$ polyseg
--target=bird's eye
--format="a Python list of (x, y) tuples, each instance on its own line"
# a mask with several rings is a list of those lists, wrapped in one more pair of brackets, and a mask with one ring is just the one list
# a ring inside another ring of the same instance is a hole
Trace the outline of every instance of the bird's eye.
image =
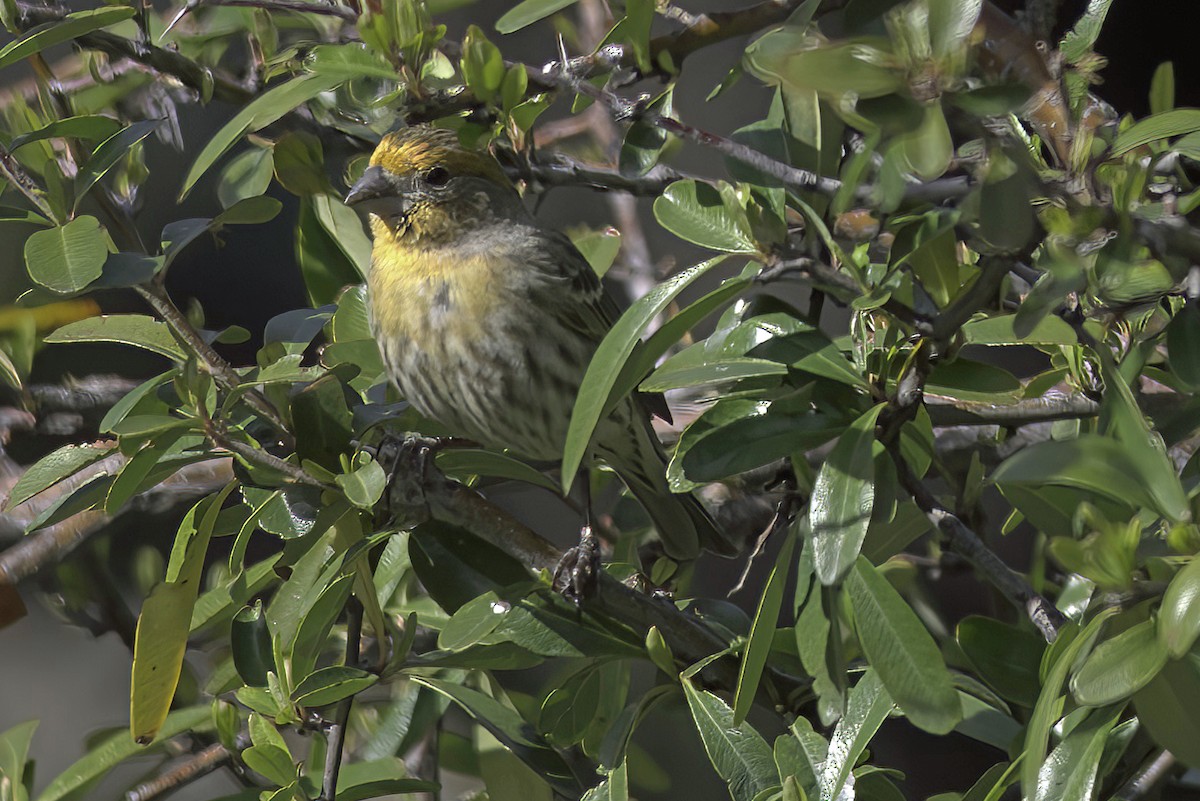
[(435, 166), (426, 171), (422, 176), (425, 182), (429, 185), (438, 188), (445, 187), (448, 183), (450, 179), (450, 174), (446, 168), (439, 166)]

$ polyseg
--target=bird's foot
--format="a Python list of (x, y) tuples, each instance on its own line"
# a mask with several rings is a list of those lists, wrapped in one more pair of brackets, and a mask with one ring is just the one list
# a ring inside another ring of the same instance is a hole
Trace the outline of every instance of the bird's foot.
[(412, 523), (428, 517), (425, 500), (425, 489), (429, 484), (434, 471), (433, 458), (443, 443), (439, 439), (406, 432), (403, 436), (389, 435), (378, 446), (377, 459), (387, 470), (387, 509), (392, 516), (402, 517)]
[(586, 598), (594, 597), (598, 591), (601, 565), (599, 542), (593, 533), (590, 525), (584, 525), (580, 531), (580, 540), (578, 545), (566, 551), (554, 569), (552, 587), (578, 607)]

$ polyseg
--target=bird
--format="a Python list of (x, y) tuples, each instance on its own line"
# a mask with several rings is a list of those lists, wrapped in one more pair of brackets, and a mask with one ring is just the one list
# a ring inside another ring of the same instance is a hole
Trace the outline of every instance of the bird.
[[(384, 135), (344, 202), (366, 213), (373, 242), (367, 289), (370, 324), (391, 381), (413, 407), (457, 436), (534, 461), (560, 461), (575, 400), (593, 354), (620, 313), (589, 264), (566, 235), (538, 223), (492, 154), (463, 146), (453, 130), (417, 124)], [(645, 397), (633, 393), (622, 400), (597, 426), (588, 454), (610, 466), (649, 514), (667, 555), (678, 560), (693, 560), (702, 548), (727, 556), (737, 552), (693, 495), (671, 493), (665, 475), (665, 454), (652, 428)], [(569, 551), (555, 573), (555, 586), (577, 596), (593, 593), (599, 554), (588, 520), (582, 528), (580, 546)], [(669, 417), (663, 397), (657, 396), (660, 416)]]

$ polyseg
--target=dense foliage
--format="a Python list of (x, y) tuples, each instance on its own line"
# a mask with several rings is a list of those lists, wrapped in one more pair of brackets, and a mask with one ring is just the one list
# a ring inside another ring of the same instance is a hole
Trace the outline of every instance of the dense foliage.
[[(20, 246), (33, 283), (0, 335), (0, 377), (22, 403), (37, 354), (65, 343), (117, 342), (154, 354), (163, 369), (107, 406), (95, 432), (45, 455), (8, 486), (3, 521), (29, 534), (0, 556), (0, 586), (38, 574), (147, 493), (172, 492), (193, 500), (140, 608), (133, 651), (130, 728), (102, 739), (36, 795), (26, 758), (34, 723), (0, 733), (0, 800), (81, 798), (117, 762), (176, 741), (239, 765), (246, 799), (350, 799), (435, 791), (441, 770), (478, 777), (474, 798), (625, 800), (654, 784), (637, 729), (672, 704), (688, 709), (698, 739), (734, 801), (901, 799), (895, 773), (872, 761), (872, 739), (902, 718), (930, 735), (963, 735), (994, 749), (995, 765), (952, 799), (1087, 799), (1140, 793), (1200, 762), (1200, 572), (1195, 435), (1200, 372), (1195, 166), (1200, 157), (1200, 109), (1173, 109), (1173, 70), (1164, 64), (1149, 90), (1153, 113), (1138, 121), (1116, 113), (1089, 92), (1102, 60), (1092, 49), (1110, 3), (1094, 0), (1055, 49), (1035, 46), (1047, 30), (1033, 2), (1022, 25), (980, 0), (772, 2), (703, 17), (651, 0), (617, 2), (605, 33), (600, 2), (524, 0), (487, 32), (472, 25), (456, 40), (422, 0), (204, 0), (162, 10), (118, 1), (73, 12), (48, 2), (3, 0), (0, 68), (14, 76), (0, 131), (4, 239)], [(573, 477), (605, 408), (632, 391), (711, 400), (672, 443), (668, 479), (680, 493), (727, 481), (726, 504), (765, 492), (775, 514), (757, 522), (745, 545), (772, 558), (751, 617), (659, 552), (638, 508), (592, 471), (609, 577), (578, 609), (549, 590), (558, 549), (483, 497), (499, 481), (528, 482), (554, 494), (564, 482), (510, 455), (427, 440), (443, 434), (387, 388), (361, 288), (371, 249), (360, 220), (340, 199), (384, 131), (431, 121), (494, 153), (530, 198), (563, 184), (652, 197), (655, 224), (715, 256), (658, 281), (634, 217), (622, 231), (576, 231), (576, 242), (600, 274), (610, 268), (638, 296), (597, 352), (574, 412), (561, 475)], [(275, 219), (284, 204), (267, 192), (297, 197), (294, 252), (311, 305), (270, 320), (254, 364), (230, 365), (220, 351), (249, 332), (205, 329), (202, 311), (179, 309), (167, 291), (172, 264), (193, 242)], [(749, 44), (710, 99), (756, 81), (775, 92), (756, 122), (734, 131), (697, 130), (675, 108), (704, 102), (687, 66), (711, 45), (741, 35)], [(149, 147), (175, 147), (189, 163), (178, 197), (217, 173), (209, 217), (175, 220), (156, 233), (139, 224)], [(993, 615), (963, 617), (933, 591), (933, 576), (958, 565), (1000, 600)], [(521, 63), (506, 37), (531, 25), (561, 37), (562, 56), (546, 64)], [(88, 293), (122, 288), (139, 295), (150, 313), (96, 315)], [(681, 145), (720, 157), (702, 177), (669, 167)], [(230, 116), (200, 142), (178, 122), (187, 113)], [(991, 550), (1006, 536), (1030, 549), (1018, 573)]]

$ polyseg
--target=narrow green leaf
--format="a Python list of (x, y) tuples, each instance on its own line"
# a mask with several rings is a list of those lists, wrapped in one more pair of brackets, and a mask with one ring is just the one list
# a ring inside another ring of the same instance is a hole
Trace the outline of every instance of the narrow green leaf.
[[(1091, 647), (1106, 621), (1119, 610), (1110, 608), (1100, 612), (1072, 639), (1060, 648), (1046, 674), (1041, 691), (1026, 728), (1021, 776), (1022, 788), (1027, 796), (1036, 791), (1039, 769), (1045, 757), (1051, 729), (1061, 714), (1063, 686), (1078, 656)], [(1060, 639), (1064, 637), (1064, 632), (1059, 632)]]
[(98, 141), (106, 139), (121, 130), (122, 126), (119, 121), (111, 117), (100, 115), (81, 115), (53, 121), (40, 129), (13, 137), (8, 150), (15, 151), (26, 144), (51, 138), (76, 138), (91, 141)]
[(838, 441), (819, 471), (814, 484), (809, 511), (816, 575), (823, 585), (830, 586), (840, 581), (855, 563), (868, 529), (874, 504), (875, 487), (874, 465), (875, 423), (883, 407), (881, 403), (854, 421)]
[(718, 257), (682, 271), (656, 287), (632, 305), (611, 328), (597, 349), (580, 386), (565, 442), (562, 469), (563, 491), (568, 492), (576, 474), (586, 455), (593, 433), (607, 406), (611, 391), (617, 383), (630, 356), (638, 345), (642, 333), (652, 320), (665, 310), (680, 292), (698, 278), (723, 261), (725, 257)]
[(107, 235), (97, 219), (89, 215), (82, 215), (63, 225), (34, 232), (25, 242), (24, 255), (28, 273), (35, 282), (55, 292), (66, 294), (78, 292), (100, 277), (109, 252)]
[(124, 157), (129, 150), (156, 130), (162, 122), (161, 120), (147, 120), (134, 123), (105, 140), (100, 144), (81, 168), (75, 178), (74, 190), (75, 198), (73, 208), (77, 209), (82, 200), (96, 183)]
[(735, 724), (733, 710), (711, 692), (696, 689), (690, 681), (684, 681), (682, 685), (694, 721), (709, 758), (717, 772), (728, 785), (733, 801), (752, 801), (764, 791), (777, 786), (779, 782), (771, 746), (747, 723)]
[(988, 617), (970, 616), (960, 621), (956, 630), (956, 638), (959, 646), (978, 675), (1004, 698), (1027, 707), (1034, 707), (1040, 690), (1039, 666), (1047, 644), (1031, 630), (1016, 627)]
[(914, 725), (933, 734), (947, 734), (962, 720), (962, 707), (936, 643), (905, 600), (879, 572), (863, 557), (859, 556), (854, 568), (847, 576), (846, 587), (855, 616), (855, 626), (860, 642), (869, 662), (878, 674), (890, 696)]
[(753, 704), (773, 643), (783, 599), (785, 585), (793, 566), (793, 554), (796, 538), (793, 530), (789, 528), (785, 542), (781, 549), (763, 590), (740, 665), (735, 697), (733, 721), (735, 726), (743, 723)]
[(1131, 126), (1117, 136), (1112, 145), (1111, 156), (1115, 157), (1147, 144), (1173, 137), (1200, 131), (1200, 109), (1184, 108), (1170, 110), (1144, 118)]
[(111, 443), (88, 445), (66, 445), (48, 454), (27, 469), (12, 487), (2, 508), (8, 510), (50, 487), (67, 477), (111, 454), (116, 444)]
[(578, 797), (582, 790), (565, 761), (534, 729), (520, 714), (481, 692), (455, 683), (435, 678), (414, 676), (412, 680), (445, 696), (462, 708), (548, 783), (570, 797)]
[[(38, 797), (36, 801), (60, 801), (106, 773), (117, 764), (128, 758), (146, 754), (147, 749), (133, 740), (128, 731), (122, 730), (106, 737), (95, 744), (86, 754), (57, 776)], [(185, 732), (203, 733), (212, 730), (213, 724), (210, 705), (206, 703), (197, 706), (179, 710), (169, 714), (159, 730), (158, 742), (154, 748), (159, 749), (164, 747), (167, 740)]]
[(1085, 720), (1075, 726), (1050, 754), (1038, 770), (1038, 782), (1032, 801), (1083, 801), (1094, 798), (1099, 778), (1098, 769), (1109, 735), (1120, 716), (1125, 704), (1120, 704), (1092, 712)]
[(272, 123), (323, 92), (328, 91), (345, 82), (346, 78), (336, 75), (331, 76), (303, 75), (288, 82), (272, 88), (260, 95), (241, 109), (205, 146), (197, 156), (184, 180), (179, 199), (184, 199), (202, 175), (239, 139), (247, 133), (256, 131)]
[(322, 668), (303, 678), (295, 688), (292, 698), (298, 705), (308, 707), (319, 707), (334, 703), (364, 690), (378, 681), (378, 676), (357, 668), (342, 665)]
[(829, 757), (824, 764), (819, 779), (819, 801), (835, 801), (840, 798), (847, 779), (853, 768), (893, 706), (892, 701), (874, 669), (869, 669), (849, 692), (846, 709), (831, 738), (828, 752)]
[(512, 33), (553, 14), (574, 4), (578, 0), (523, 0), (500, 17), (495, 26), (497, 31), (503, 34)]
[(452, 477), (465, 478), (469, 476), (483, 476), (520, 481), (542, 487), (557, 494), (560, 488), (543, 473), (513, 456), (493, 451), (465, 448), (440, 449), (435, 458), (438, 468)]
[(104, 315), (67, 324), (46, 337), (45, 342), (52, 343), (107, 342), (131, 345), (156, 353), (178, 362), (186, 362), (186, 355), (166, 324), (147, 315), (124, 314), (120, 315)]
[(1175, 76), (1172, 62), (1166, 61), (1158, 65), (1152, 77), (1149, 96), (1149, 102), (1151, 114), (1159, 114), (1171, 110), (1175, 103)]
[(510, 601), (501, 601), (496, 592), (487, 592), (466, 603), (454, 612), (438, 636), (438, 647), (443, 650), (452, 651), (462, 650), (478, 643), (494, 631), (504, 621), (506, 614), (512, 609)]
[(132, 7), (120, 6), (110, 6), (75, 12), (67, 15), (62, 21), (45, 24), (32, 29), (19, 38), (0, 49), (0, 69), (37, 53), (51, 46), (65, 42), (130, 18), (136, 13)]
[(235, 485), (231, 483), (216, 495), (205, 498), (193, 506), (180, 525), (167, 573), (166, 581), (155, 588), (143, 606), (138, 622), (135, 640), (131, 684), (130, 732), (134, 740), (142, 746), (151, 743), (166, 719), (179, 680), (194, 604), (199, 593), (205, 553), (222, 504)]

